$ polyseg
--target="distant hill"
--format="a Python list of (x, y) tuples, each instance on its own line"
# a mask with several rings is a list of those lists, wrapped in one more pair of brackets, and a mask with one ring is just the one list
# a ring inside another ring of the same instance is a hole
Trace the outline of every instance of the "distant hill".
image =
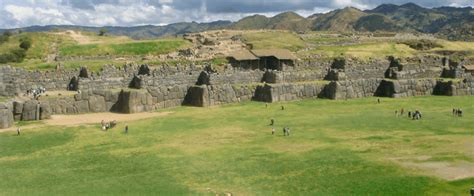
[[(15, 31), (20, 30), (28, 32), (39, 32), (61, 30), (70, 30), (87, 31), (98, 32), (102, 28), (106, 28), (108, 34), (115, 35), (125, 35), (130, 37), (134, 39), (146, 39), (167, 36), (172, 36), (181, 35), (187, 33), (198, 32), (215, 29), (220, 29), (229, 27), (233, 23), (230, 21), (216, 21), (208, 23), (186, 22), (178, 23), (162, 26), (147, 25), (143, 26), (127, 27), (118, 27), (114, 26), (96, 27), (81, 26), (65, 25), (58, 25), (36, 26), (32, 26), (23, 28), (15, 29), (8, 29)], [(1, 33), (7, 29), (0, 29)]]
[[(236, 22), (226, 21), (219, 21), (207, 23), (186, 22), (173, 24), (162, 26), (155, 26), (151, 25), (132, 27), (115, 27), (107, 26), (108, 33), (114, 35), (125, 35), (137, 39), (141, 39), (168, 36), (173, 36), (187, 33), (218, 29), (240, 29), (244, 30), (253, 29), (278, 29), (289, 30), (297, 32), (314, 30), (319, 31), (328, 31), (349, 32), (353, 31), (372, 32), (378, 31), (399, 32), (413, 32), (428, 33), (452, 40), (463, 40), (474, 41), (474, 9), (471, 7), (460, 8), (454, 7), (425, 8), (413, 3), (408, 3), (403, 5), (387, 4), (383, 4), (371, 10), (361, 10), (351, 7), (336, 10), (326, 13), (317, 13), (305, 18), (293, 12), (285, 12), (272, 17), (268, 17), (261, 15), (255, 15), (246, 17)], [(34, 26), (20, 29), (24, 31), (49, 31), (57, 29), (67, 29), (99, 32), (100, 27), (93, 27), (58, 25), (51, 25), (49, 26)]]
[(413, 3), (402, 4), (404, 5), (383, 4), (371, 10), (361, 10), (351, 7), (336, 10), (322, 14), (314, 14), (306, 18), (300, 16), (293, 12), (286, 12), (270, 18), (259, 15), (249, 16), (238, 21), (233, 24), (233, 28), (242, 29), (285, 29), (295, 31), (307, 31), (311, 30), (322, 31), (336, 31), (340, 32), (363, 31), (373, 32), (377, 31), (400, 32), (414, 32), (429, 33), (453, 40), (465, 40), (474, 41), (474, 9), (471, 7), (459, 8), (455, 7), (425, 8)]
[(367, 15), (367, 14), (356, 8), (350, 7), (345, 7), (347, 8), (332, 11), (326, 14), (321, 15), (312, 21), (312, 30), (316, 30), (321, 31), (321, 30), (328, 31), (339, 31), (343, 32), (348, 31), (354, 31), (354, 26), (358, 19)]
[(303, 17), (293, 12), (285, 12), (272, 17), (268, 17), (261, 15), (255, 15), (246, 17), (234, 23), (231, 27), (234, 29), (277, 29), (297, 31), (306, 31), (310, 26), (310, 21)]

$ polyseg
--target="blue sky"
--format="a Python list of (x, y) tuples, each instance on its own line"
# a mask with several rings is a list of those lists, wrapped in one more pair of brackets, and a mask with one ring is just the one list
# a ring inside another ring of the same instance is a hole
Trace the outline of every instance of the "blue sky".
[(234, 21), (249, 15), (260, 14), (271, 16), (284, 11), (294, 11), (304, 16), (350, 6), (356, 7), (360, 9), (371, 9), (382, 3), (402, 4), (412, 2), (426, 7), (455, 6), (459, 7), (474, 6), (474, 0), (355, 0), (0, 0), (0, 28), (12, 28), (36, 25), (64, 24), (69, 25), (103, 26), (107, 25), (118, 26), (133, 26), (149, 24), (158, 25), (180, 22), (188, 22), (192, 21), (205, 22), (220, 20), (230, 20)]

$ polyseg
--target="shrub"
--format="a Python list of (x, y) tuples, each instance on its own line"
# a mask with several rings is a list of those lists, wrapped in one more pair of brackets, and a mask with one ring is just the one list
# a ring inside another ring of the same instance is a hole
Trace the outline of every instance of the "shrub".
[(22, 41), (21, 42), (19, 46), (21, 48), (25, 50), (28, 50), (31, 46), (32, 45), (30, 40), (28, 39), (26, 39)]

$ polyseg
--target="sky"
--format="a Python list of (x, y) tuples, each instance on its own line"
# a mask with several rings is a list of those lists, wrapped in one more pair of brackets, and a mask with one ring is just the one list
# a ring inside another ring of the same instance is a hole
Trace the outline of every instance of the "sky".
[(219, 20), (228, 20), (235, 21), (248, 15), (259, 14), (271, 16), (284, 11), (294, 11), (303, 16), (307, 16), (349, 6), (361, 9), (371, 9), (383, 3), (401, 4), (412, 2), (425, 7), (455, 6), (457, 7), (474, 6), (474, 0), (349, 0), (0, 0), (0, 28), (15, 28), (36, 25), (72, 25), (95, 26), (117, 26), (162, 25), (179, 22), (209, 22)]

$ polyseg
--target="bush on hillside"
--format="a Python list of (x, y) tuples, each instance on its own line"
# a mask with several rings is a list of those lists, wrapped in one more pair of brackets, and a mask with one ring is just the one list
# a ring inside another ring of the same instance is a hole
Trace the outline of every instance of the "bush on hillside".
[(439, 47), (442, 48), (442, 45), (433, 40), (423, 39), (419, 40), (411, 40), (403, 41), (399, 42), (399, 43), (407, 45), (411, 48), (417, 50), (429, 50), (433, 48)]
[(22, 62), (26, 56), (26, 50), (22, 49), (14, 49), (8, 53), (2, 54), (0, 54), (0, 63), (17, 62)]
[(31, 46), (32, 45), (30, 40), (28, 39), (26, 39), (22, 41), (21, 42), (19, 46), (21, 48), (25, 50), (28, 50)]

